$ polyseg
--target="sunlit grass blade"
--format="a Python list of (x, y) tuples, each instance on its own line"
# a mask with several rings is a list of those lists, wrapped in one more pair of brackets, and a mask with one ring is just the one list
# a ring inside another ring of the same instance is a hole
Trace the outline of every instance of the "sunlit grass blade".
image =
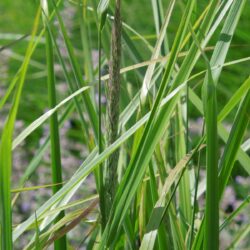
[(30, 191), (37, 190), (45, 188), (50, 188), (57, 185), (62, 185), (62, 183), (58, 183), (54, 184), (50, 184), (44, 185), (39, 186), (27, 187), (12, 189), (11, 192), (14, 193), (18, 193)]
[(3, 98), (1, 98), (0, 103), (0, 109), (2, 109), (2, 108), (11, 94), (11, 92), (12, 94), (15, 88), (15, 84), (16, 85), (18, 81), (20, 76), (20, 72), (18, 70), (18, 72), (12, 80), (11, 83), (8, 88)]
[(56, 208), (52, 209), (45, 213), (39, 218), (41, 219), (46, 218), (48, 216), (54, 215), (54, 214), (66, 209), (78, 208), (77, 207), (77, 206), (86, 204), (87, 203), (94, 200), (98, 199), (98, 195), (96, 194), (95, 194), (91, 196), (86, 198), (70, 202), (64, 205), (61, 205)]
[[(163, 24), (159, 32), (159, 38), (158, 38), (153, 52), (151, 58), (151, 60), (158, 58), (161, 53), (162, 44), (166, 35), (166, 31), (169, 24), (170, 20), (175, 4), (175, 0), (174, 0), (169, 3), (169, 4)], [(142, 86), (141, 91), (140, 97), (140, 101), (142, 104), (143, 105), (150, 89), (151, 88), (150, 83), (151, 83), (153, 74), (155, 69), (156, 63), (154, 63), (150, 65), (149, 66), (145, 74), (145, 75)]]
[(162, 1), (160, 0), (151, 0), (151, 2), (153, 10), (154, 22), (157, 36), (159, 35), (161, 27), (162, 27), (163, 20), (162, 5)]
[(33, 122), (17, 136), (13, 142), (12, 149), (14, 149), (29, 135), (42, 124), (47, 120), (56, 112), (63, 106), (70, 101), (75, 97), (81, 94), (85, 91), (89, 89), (89, 87), (85, 86), (87, 87), (83, 87), (76, 91), (72, 94), (63, 100), (53, 108), (48, 111), (38, 118)]
[[(45, 140), (43, 144), (41, 146), (37, 151), (27, 167), (26, 167), (25, 171), (22, 176), (20, 180), (19, 185), (22, 186), (30, 177), (35, 171), (39, 164), (45, 152), (48, 148), (50, 143), (50, 140), (49, 135)], [(73, 103), (70, 103), (62, 115), (59, 119), (59, 126), (61, 127), (72, 111), (73, 107), (74, 109)]]
[[(21, 68), (16, 74), (14, 78), (13, 78), (9, 87), (4, 96), (0, 101), (0, 110), (6, 102), (13, 90), (20, 77), (20, 74)], [(30, 50), (30, 54), (32, 55), (37, 47), (38, 44), (41, 43), (42, 38), (45, 32), (45, 28), (43, 28), (38, 34), (38, 35), (33, 38), (32, 39), (32, 35), (31, 37), (30, 35), (28, 40), (29, 42), (33, 39), (34, 39), (34, 42), (31, 49)], [(50, 20), (51, 19), (54, 17), (55, 13), (54, 10), (50, 16)], [(57, 3), (57, 7), (61, 2), (62, 0), (58, 0)], [(23, 39), (17, 39), (20, 41)], [(30, 60), (31, 62), (31, 59)]]
[(103, 15), (107, 9), (109, 5), (109, 0), (100, 0), (98, 6), (97, 11), (99, 16)]
[(36, 15), (32, 32), (32, 38), (29, 43), (26, 53), (25, 59), (21, 67), (20, 72), (20, 77), (17, 83), (14, 99), (10, 112), (5, 124), (2, 134), (0, 148), (0, 201), (1, 199), (0, 208), (0, 215), (1, 249), (12, 249), (12, 218), (11, 197), (11, 193), (10, 189), (11, 187), (12, 165), (12, 139), (16, 117), (18, 110), (23, 87), (32, 52), (32, 47), (34, 43), (34, 38), (38, 28), (41, 10), (40, 11), (40, 7)]

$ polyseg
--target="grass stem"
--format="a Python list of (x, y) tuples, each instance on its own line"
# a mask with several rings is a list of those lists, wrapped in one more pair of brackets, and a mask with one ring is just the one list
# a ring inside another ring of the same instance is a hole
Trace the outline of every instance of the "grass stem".
[[(61, 156), (60, 148), (59, 129), (57, 113), (56, 111), (50, 118), (50, 129), (51, 151), (51, 161), (52, 179), (52, 183), (54, 184), (63, 183), (62, 175)], [(47, 71), (48, 96), (49, 108), (51, 109), (55, 107), (57, 103), (56, 98), (56, 85), (54, 69), (54, 53), (52, 40), (50, 34), (45, 21), (46, 30), (45, 34), (46, 38), (46, 49)], [(62, 250), (67, 249), (67, 245), (66, 236), (64, 235), (59, 239), (54, 242), (54, 250)], [(43, 11), (43, 15), (47, 15), (43, 18), (49, 17), (49, 9), (47, 0), (43, 0), (42, 3)], [(62, 188), (62, 184), (58, 185), (54, 185), (52, 189), (54, 194)], [(64, 213), (62, 210), (55, 220), (55, 223), (64, 217)]]

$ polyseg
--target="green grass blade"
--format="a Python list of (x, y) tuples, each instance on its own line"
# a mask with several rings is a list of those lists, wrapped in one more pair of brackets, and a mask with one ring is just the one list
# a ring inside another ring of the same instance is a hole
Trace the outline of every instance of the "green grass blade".
[(162, 27), (163, 20), (163, 16), (162, 9), (163, 11), (162, 4), (161, 0), (151, 0), (151, 2), (153, 10), (154, 22), (157, 36), (159, 35), (161, 27)]
[(0, 199), (1, 201), (0, 206), (0, 210), (1, 244), (1, 249), (12, 249), (12, 220), (11, 197), (10, 193), (12, 168), (12, 155), (11, 151), (13, 131), (20, 100), (25, 79), (29, 63), (32, 53), (32, 47), (34, 43), (34, 38), (38, 28), (41, 10), (39, 9), (37, 12), (32, 32), (32, 38), (28, 46), (26, 53), (25, 59), (22, 65), (20, 72), (20, 76), (19, 80), (14, 97), (14, 101), (8, 117), (3, 130), (2, 135), (0, 147)]
[[(234, 121), (233, 126), (231, 130), (230, 135), (225, 148), (222, 158), (220, 162), (220, 199), (227, 184), (233, 168), (237, 155), (238, 152), (240, 148), (242, 140), (248, 124), (249, 122), (249, 115), (250, 95), (250, 91), (248, 91), (238, 111)], [(250, 78), (248, 78), (247, 81), (250, 82)]]
[[(207, 73), (203, 84), (202, 95), (203, 106), (205, 123), (206, 141), (206, 203), (205, 210), (204, 243), (203, 248), (204, 250), (215, 249), (219, 249), (219, 204), (218, 191), (219, 187), (218, 180), (218, 139), (217, 116), (217, 92), (215, 83), (213, 77), (210, 63), (206, 55), (202, 49), (195, 35), (191, 29), (194, 40), (202, 55), (204, 59), (207, 66)], [(212, 56), (211, 64), (214, 64)]]
[[(201, 152), (199, 152), (198, 157), (197, 170), (195, 172), (194, 193), (192, 217), (191, 225), (190, 230), (191, 230), (189, 239), (188, 244), (188, 249), (191, 250), (192, 248), (194, 233), (194, 228), (196, 212), (195, 206), (198, 200), (198, 195), (199, 181), (201, 165), (200, 159), (201, 161)], [(204, 124), (203, 122), (202, 135), (204, 135)]]
[[(240, 149), (237, 156), (239, 161), (248, 173), (250, 173), (250, 169), (249, 165), (250, 159), (248, 155)], [(192, 247), (192, 249), (200, 249), (203, 241), (203, 237), (201, 236), (203, 233), (204, 227), (204, 223), (202, 222), (198, 233), (195, 239), (195, 241)], [(203, 114), (202, 102), (201, 101), (191, 89), (190, 90), (190, 99), (191, 101), (199, 111)], [(219, 135), (224, 142), (227, 142), (228, 138), (228, 133), (224, 127), (219, 123), (218, 124), (218, 131)], [(240, 100), (241, 98), (240, 99), (239, 97), (238, 102), (232, 102), (233, 105), (231, 105), (229, 110), (227, 111), (230, 112)], [(233, 96), (232, 99), (235, 99), (235, 96)], [(218, 117), (222, 116), (220, 113)]]
[(166, 204), (166, 196), (171, 189), (171, 187), (176, 180), (178, 176), (182, 173), (185, 168), (190, 160), (191, 160), (194, 154), (194, 152), (187, 155), (179, 161), (179, 162), (170, 172), (168, 176), (165, 181), (164, 186), (161, 192), (161, 195), (156, 204), (151, 214), (146, 230), (146, 232), (142, 240), (142, 242), (140, 248), (142, 250), (150, 250), (154, 249), (155, 240), (157, 235), (158, 229), (168, 206), (169, 204), (169, 200)]
[(33, 122), (17, 136), (13, 142), (12, 146), (12, 150), (13, 150), (28, 136), (36, 129), (47, 120), (56, 112), (63, 106), (70, 101), (75, 97), (81, 94), (85, 91), (89, 89), (89, 87), (83, 87), (78, 90), (63, 100), (53, 108), (48, 111), (38, 118)]
[[(26, 166), (25, 171), (21, 177), (20, 176), (19, 184), (18, 184), (20, 188), (24, 186), (26, 182), (32, 175), (36, 170), (38, 168), (39, 164), (41, 161), (50, 144), (50, 136), (48, 136), (43, 143), (36, 152), (34, 156), (31, 160), (27, 167)], [(69, 115), (72, 111), (74, 107), (73, 103), (69, 103), (69, 104), (65, 110), (62, 115), (59, 119), (59, 124), (60, 128), (64, 123), (65, 121), (69, 116)], [(20, 194), (17, 194), (13, 197), (12, 202), (12, 206), (14, 205), (19, 195)]]
[(203, 99), (205, 116), (206, 134), (206, 174), (207, 182), (206, 189), (206, 199), (205, 222), (204, 249), (208, 250), (213, 249), (219, 249), (219, 194), (218, 190), (219, 186), (218, 179), (218, 152), (217, 119), (217, 109), (216, 90), (212, 75), (210, 69), (208, 69), (208, 74), (205, 80), (204, 85)]
[[(63, 37), (67, 50), (69, 57), (70, 62), (73, 70), (78, 89), (83, 85), (85, 84), (82, 78), (81, 70), (78, 62), (76, 57), (74, 53), (74, 49), (71, 42), (69, 38), (64, 24), (61, 16), (59, 12), (57, 7), (53, 1), (55, 13), (57, 17), (61, 31), (62, 31)], [(83, 97), (85, 104), (90, 120), (94, 134), (94, 136), (97, 143), (98, 141), (98, 117), (93, 103), (90, 97), (89, 93), (83, 93)]]
[(230, 112), (232, 111), (232, 107), (234, 107), (239, 103), (242, 98), (242, 96), (249, 91), (250, 87), (250, 81), (245, 81), (240, 87), (234, 94), (229, 101), (223, 108), (218, 116), (218, 121), (220, 122), (225, 119)]
[[(59, 129), (57, 113), (56, 111), (50, 116), (50, 134), (51, 148), (50, 146), (51, 152), (51, 161), (52, 183), (54, 184), (63, 183), (62, 175), (61, 154), (59, 134)], [(46, 50), (47, 70), (48, 98), (49, 104), (49, 108), (52, 109), (57, 105), (56, 94), (56, 86), (54, 68), (54, 52), (52, 40), (50, 36), (49, 30), (47, 29), (45, 34), (46, 36)], [(54, 242), (54, 250), (62, 250), (67, 249), (67, 243), (66, 236), (64, 236)], [(49, 15), (49, 10), (48, 1), (42, 0), (41, 5), (43, 11), (44, 23), (45, 28), (46, 26), (46, 19)], [(58, 185), (54, 185), (52, 188), (54, 194), (60, 190), (63, 184)], [(56, 223), (61, 220), (65, 215), (62, 210), (55, 220), (55, 224)]]
[[(0, 101), (0, 109), (1, 109), (9, 97), (13, 90), (20, 77), (20, 69), (12, 80), (10, 85), (4, 96)], [(45, 29), (43, 28), (38, 35), (34, 38), (34, 42), (32, 46), (31, 51), (30, 53), (33, 54), (38, 44), (41, 43), (42, 38), (45, 32)], [(50, 20), (52, 20), (55, 14), (54, 10), (50, 16)], [(58, 0), (57, 5), (58, 6), (59, 6), (62, 0)], [(29, 41), (33, 38), (31, 37), (27, 40)], [(23, 40), (21, 39), (20, 39), (18, 40)], [(32, 61), (31, 59), (30, 61)]]
[[(242, 13), (243, 8), (246, 2), (246, 0), (239, 0), (233, 2), (229, 13), (226, 19), (218, 41), (214, 50), (213, 55), (211, 59), (211, 67), (215, 66), (219, 66), (224, 64), (232, 39), (240, 17)], [(222, 70), (222, 67), (218, 67), (217, 69), (212, 71), (213, 78), (216, 85), (218, 81)]]
[[(249, 164), (250, 158), (240, 147), (239, 149), (237, 159), (244, 168), (249, 175), (250, 173), (250, 168)], [(242, 98), (242, 96), (238, 96), (238, 95), (237, 91), (234, 96), (230, 99), (229, 103), (231, 103), (230, 107), (228, 108), (226, 113), (224, 113), (224, 109), (221, 111), (223, 112), (218, 115), (218, 122), (220, 122), (219, 117), (225, 116), (230, 113), (241, 100)], [(189, 89), (190, 95), (190, 100), (193, 104), (198, 110), (202, 115), (203, 113), (203, 111), (202, 102), (198, 96), (194, 93), (192, 89)], [(229, 137), (229, 133), (227, 131), (221, 123), (218, 123), (218, 133), (221, 139), (226, 143)], [(244, 83), (243, 85), (249, 85), (245, 83)]]
[[(25, 171), (20, 180), (19, 185), (19, 186), (23, 186), (24, 184), (36, 170), (44, 154), (48, 148), (50, 144), (50, 137), (48, 136), (45, 140), (43, 144), (41, 146), (37, 151), (32, 159), (28, 165), (25, 169)], [(73, 109), (74, 108), (73, 103), (70, 103), (62, 115), (59, 119), (59, 126), (61, 127), (69, 116)]]
[[(60, 51), (58, 44), (57, 44), (55, 35), (47, 17), (44, 17), (44, 20), (46, 24), (46, 28), (47, 28), (54, 45), (55, 50), (62, 68), (64, 76), (71, 92), (73, 94), (78, 88), (70, 76), (63, 58)], [(83, 137), (86, 138), (86, 133), (88, 137), (88, 126), (83, 115), (83, 111), (84, 107), (83, 106), (82, 100), (83, 99), (79, 100), (75, 97), (74, 99), (74, 103), (75, 105), (79, 116), (83, 131)]]
[[(191, 209), (190, 188), (190, 182), (189, 177), (190, 179), (189, 173), (188, 171), (184, 171), (180, 184), (178, 188), (179, 194), (179, 205), (182, 229), (183, 237), (185, 237), (187, 233), (188, 227), (186, 226), (191, 224), (191, 214), (192, 207)], [(183, 114), (181, 105), (180, 100), (176, 107), (176, 110), (175, 115), (176, 113), (175, 121), (175, 152), (176, 162), (177, 162), (184, 157), (186, 153), (185, 132), (183, 129), (184, 126), (183, 121)]]
[(99, 16), (100, 16), (104, 13), (106, 13), (104, 12), (108, 9), (109, 5), (109, 0), (100, 0), (100, 1), (98, 5), (97, 11)]
[[(243, 151), (241, 147), (238, 148), (237, 159), (247, 173), (250, 174), (250, 164), (249, 166), (250, 159), (249, 154), (248, 156), (247, 152)], [(227, 143), (230, 135), (224, 126), (220, 125), (218, 127), (220, 135), (225, 144)]]
[(2, 109), (2, 108), (11, 94), (13, 92), (18, 81), (20, 76), (20, 72), (18, 72), (12, 80), (3, 98), (1, 98), (0, 105), (0, 109)]
[[(204, 98), (209, 104), (204, 103), (204, 108), (206, 124), (207, 158), (207, 187), (206, 200), (205, 223), (200, 229), (202, 232), (204, 227), (204, 249), (218, 249), (219, 245), (219, 235), (218, 224), (219, 216), (218, 211), (219, 207), (218, 204), (221, 194), (221, 187), (218, 186), (218, 156), (218, 152), (216, 152), (218, 143), (217, 140), (217, 133), (218, 129), (217, 127), (216, 108), (215, 110), (216, 102), (216, 96), (213, 97), (213, 94), (216, 95), (215, 86), (217, 83), (222, 69), (221, 67), (211, 72), (211, 69), (209, 65), (208, 74), (205, 81), (211, 81), (211, 83), (204, 86)], [(233, 3), (222, 30), (220, 39), (217, 43), (212, 56), (210, 64), (212, 67), (220, 65), (224, 63), (229, 47), (243, 7), (245, 3), (245, 1), (240, 0)], [(199, 238), (200, 234), (198, 234)]]
[[(158, 192), (157, 180), (155, 175), (153, 162), (151, 161), (149, 165), (150, 184), (151, 197), (153, 204), (157, 204), (156, 203), (159, 197)], [(165, 227), (161, 225), (159, 228), (157, 240), (159, 247), (159, 249), (166, 249), (170, 240), (169, 241), (169, 236), (167, 231)]]
[[(169, 4), (164, 21), (159, 34), (159, 38), (158, 38), (153, 52), (151, 58), (151, 60), (153, 60), (159, 57), (160, 54), (163, 41), (166, 34), (167, 26), (168, 28), (169, 23), (173, 10), (175, 4), (175, 0), (172, 0)], [(143, 105), (145, 101), (146, 96), (148, 95), (148, 91), (150, 90), (151, 86), (152, 77), (155, 69), (156, 63), (152, 63), (154, 64), (150, 64), (145, 74), (145, 75), (142, 86), (141, 91), (140, 97), (140, 101), (142, 104)]]
[[(84, 67), (84, 72), (87, 80), (91, 82), (94, 80), (93, 64), (91, 54), (91, 45), (88, 37), (89, 27), (89, 22), (87, 13), (87, 9), (86, 4), (87, 6), (87, 0), (79, 0), (78, 6), (79, 12), (79, 17), (80, 27), (82, 46), (83, 51)], [(81, 1), (83, 4), (83, 6), (80, 5)]]

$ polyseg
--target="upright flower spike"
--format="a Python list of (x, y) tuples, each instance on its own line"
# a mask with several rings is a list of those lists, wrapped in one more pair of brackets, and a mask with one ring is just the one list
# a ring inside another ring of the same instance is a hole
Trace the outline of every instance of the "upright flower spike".
[[(112, 29), (111, 48), (111, 52), (109, 70), (110, 78), (108, 83), (107, 92), (107, 142), (109, 146), (117, 139), (120, 109), (119, 107), (120, 95), (120, 73), (121, 51), (121, 32), (122, 28), (121, 17), (121, 0), (116, 0), (115, 12), (114, 21)], [(119, 154), (119, 151), (116, 151), (108, 158), (106, 168), (107, 166), (105, 186), (106, 198), (106, 205), (107, 211), (110, 211), (114, 196), (117, 184), (117, 166)], [(108, 218), (109, 214), (106, 214), (107, 218)]]
[[(105, 25), (108, 7), (109, 5), (109, 0), (101, 0), (99, 3), (97, 10), (98, 17), (99, 21), (98, 32), (98, 72), (98, 109), (99, 115), (98, 113), (99, 118), (98, 125), (98, 142), (99, 154), (101, 154), (103, 150), (102, 133), (102, 107), (101, 98), (102, 94), (101, 73), (101, 60), (102, 38), (102, 31)], [(104, 230), (106, 223), (107, 216), (106, 214), (106, 210), (105, 197), (103, 171), (102, 164), (99, 165), (98, 174), (98, 184), (97, 182), (100, 200), (101, 222), (102, 230)]]

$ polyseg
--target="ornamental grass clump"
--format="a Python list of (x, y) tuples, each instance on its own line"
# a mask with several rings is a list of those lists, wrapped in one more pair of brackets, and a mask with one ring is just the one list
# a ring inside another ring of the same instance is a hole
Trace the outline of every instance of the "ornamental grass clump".
[[(250, 10), (246, 0), (176, 1), (151, 0), (151, 4), (147, 1), (98, 0), (56, 1), (43, 0), (32, 5), (37, 10), (29, 36), (11, 36), (12, 41), (0, 47), (0, 52), (10, 49), (12, 60), (23, 59), (19, 69), (8, 64), (9, 75), (4, 86), (0, 85), (4, 92), (0, 102), (0, 110), (5, 122), (1, 130), (0, 157), (0, 249), (48, 249), (81, 249), (187, 249), (191, 250), (242, 249), (250, 244), (248, 237), (250, 228), (248, 221), (237, 222), (240, 214), (249, 217), (249, 197), (246, 185), (238, 182), (250, 174), (249, 141), (249, 120), (250, 90), (248, 43), (250, 38), (249, 31), (244, 28)], [(20, 149), (31, 152), (23, 164), (11, 159)], [(224, 204), (229, 202), (226, 194), (229, 189), (235, 192), (237, 201), (224, 209)], [(32, 208), (23, 216), (18, 212), (27, 198)], [(27, 103), (35, 108), (40, 107), (47, 112), (36, 114), (27, 109)], [(19, 119), (24, 120), (24, 127), (20, 133), (14, 129)], [(67, 22), (69, 8), (74, 14), (71, 18), (72, 26)], [(38, 105), (32, 105), (29, 86), (32, 80), (32, 100)], [(25, 120), (23, 113), (31, 115), (31, 120)], [(36, 87), (42, 85), (46, 91), (42, 93)], [(20, 178), (16, 173), (17, 168), (22, 170)], [(107, 64), (109, 68), (108, 73), (103, 73)], [(41, 94), (45, 94), (45, 102), (40, 98)], [(41, 137), (41, 131), (50, 131)], [(49, 190), (45, 197), (43, 190)], [(17, 54), (15, 48), (21, 48)], [(237, 187), (233, 179), (238, 181)]]

